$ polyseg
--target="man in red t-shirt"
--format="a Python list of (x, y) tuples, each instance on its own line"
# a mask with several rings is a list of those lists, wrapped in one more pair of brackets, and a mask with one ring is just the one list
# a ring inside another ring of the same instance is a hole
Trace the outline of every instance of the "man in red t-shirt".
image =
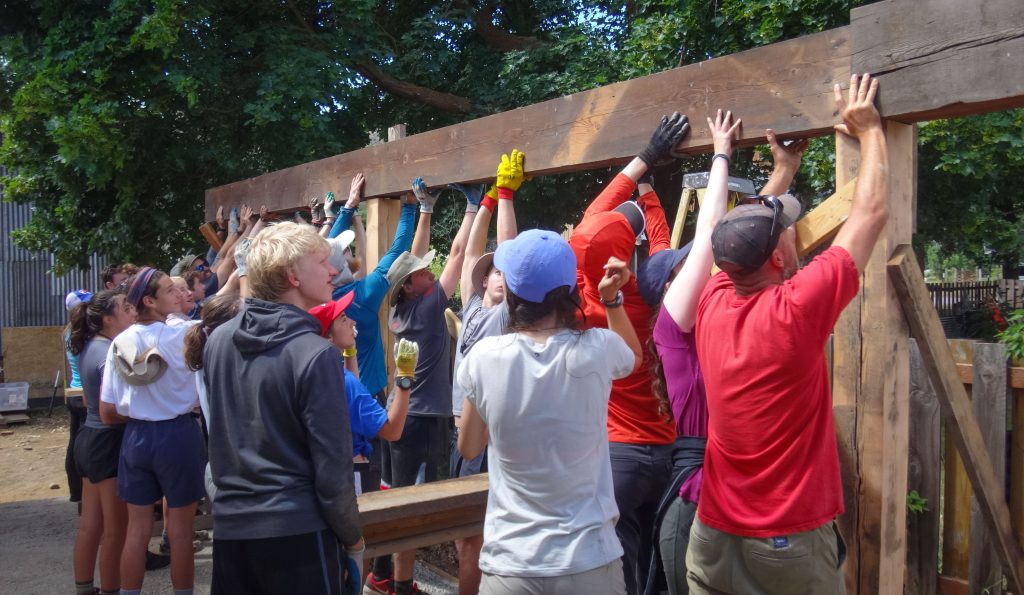
[(800, 215), (800, 204), (793, 196), (757, 197), (725, 215), (712, 234), (715, 262), (723, 270), (709, 282), (699, 301), (696, 329), (698, 355), (704, 375), (709, 416), (703, 487), (686, 561), (691, 593), (842, 593), (846, 589), (840, 568), (845, 550), (833, 520), (844, 510), (824, 346), (837, 318), (858, 291), (859, 276), (887, 219), (887, 147), (879, 115), (873, 104), (878, 80), (854, 75), (847, 97), (835, 85), (836, 100), (844, 123), (835, 128), (860, 141), (861, 165), (849, 217), (830, 247), (800, 271), (793, 224)]

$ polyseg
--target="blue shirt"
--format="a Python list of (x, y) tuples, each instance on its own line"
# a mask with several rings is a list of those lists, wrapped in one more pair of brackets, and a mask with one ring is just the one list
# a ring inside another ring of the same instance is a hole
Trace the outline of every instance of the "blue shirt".
[(373, 450), (369, 439), (375, 437), (388, 419), (387, 413), (359, 380), (347, 368), (344, 372), (345, 388), (346, 392), (353, 443), (353, 456), (363, 455), (368, 457), (372, 454)]
[[(375, 394), (387, 386), (387, 375), (380, 329), (379, 309), (389, 289), (387, 271), (400, 254), (411, 249), (417, 205), (403, 204), (393, 243), (389, 250), (381, 259), (374, 270), (369, 272), (364, 278), (335, 289), (332, 298), (337, 299), (349, 291), (355, 291), (353, 302), (345, 312), (347, 316), (355, 321), (358, 332), (356, 340), (360, 378), (370, 394)], [(330, 233), (331, 239), (344, 231), (351, 223), (354, 210), (343, 208), (341, 213)]]

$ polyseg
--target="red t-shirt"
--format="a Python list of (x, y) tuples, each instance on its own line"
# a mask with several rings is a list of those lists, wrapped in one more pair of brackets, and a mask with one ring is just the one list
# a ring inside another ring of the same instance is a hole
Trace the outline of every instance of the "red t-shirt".
[[(589, 206), (580, 224), (576, 226), (569, 241), (577, 260), (577, 282), (580, 290), (581, 306), (586, 318), (583, 328), (607, 328), (606, 313), (597, 288), (604, 273), (604, 266), (612, 255), (628, 263), (635, 248), (635, 237), (624, 215), (611, 211), (630, 198), (637, 184), (620, 172)], [(643, 365), (627, 377), (614, 381), (609, 402), (608, 431), (610, 441), (633, 444), (671, 444), (676, 436), (673, 424), (660, 414), (658, 402), (651, 390), (651, 356), (645, 345), (651, 332), (653, 311), (641, 297), (635, 278), (631, 278), (622, 288), (624, 299), (623, 307), (637, 334), (643, 349)], [(654, 192), (648, 192), (637, 199), (646, 216), (646, 230), (650, 254), (668, 248), (670, 244), (668, 227), (663, 208)]]
[(750, 296), (736, 296), (732, 282), (721, 272), (711, 280), (700, 298), (696, 325), (697, 347), (706, 387), (709, 421), (702, 491), (698, 509), (699, 519), (710, 527), (737, 535), (752, 537), (781, 536), (814, 529), (832, 520), (844, 510), (828, 373), (824, 347), (838, 316), (858, 292), (859, 274), (851, 257), (842, 247), (830, 247), (782, 285), (772, 286)]

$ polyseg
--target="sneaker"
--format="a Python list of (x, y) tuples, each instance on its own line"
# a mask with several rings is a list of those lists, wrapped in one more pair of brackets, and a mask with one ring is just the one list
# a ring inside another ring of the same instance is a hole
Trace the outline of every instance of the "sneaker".
[[(171, 552), (171, 549), (168, 541), (165, 540), (160, 542), (159, 550), (161, 555), (169, 556)], [(201, 551), (205, 548), (206, 543), (198, 538), (193, 541), (193, 553), (197, 553)]]
[(362, 591), (363, 595), (393, 595), (394, 591), (394, 583), (393, 578), (377, 579), (372, 572), (368, 573), (366, 581)]
[[(410, 595), (429, 595), (429, 594), (420, 590), (416, 582), (413, 582), (411, 589), (409, 592)], [(390, 595), (396, 595), (396, 591), (392, 590)]]
[(167, 555), (159, 555), (147, 550), (146, 555), (145, 567), (146, 571), (151, 571), (166, 567), (170, 564), (170, 557)]

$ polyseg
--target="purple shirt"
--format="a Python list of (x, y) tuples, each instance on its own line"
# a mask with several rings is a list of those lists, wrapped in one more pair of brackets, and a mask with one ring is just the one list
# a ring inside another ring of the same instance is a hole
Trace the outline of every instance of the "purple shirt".
[[(663, 366), (669, 401), (673, 413), (676, 432), (679, 436), (696, 437), (707, 437), (707, 403), (703, 376), (698, 360), (694, 333), (683, 332), (662, 305), (653, 330), (653, 338)], [(703, 467), (695, 470), (681, 486), (680, 497), (694, 503), (698, 502), (703, 474)]]

